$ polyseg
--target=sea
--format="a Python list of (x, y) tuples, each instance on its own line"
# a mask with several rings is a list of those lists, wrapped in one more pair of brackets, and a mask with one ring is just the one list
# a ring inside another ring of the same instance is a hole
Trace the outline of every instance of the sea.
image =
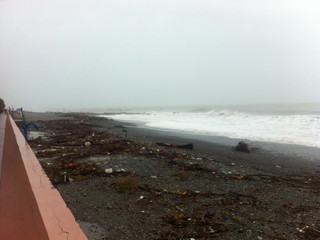
[(122, 121), (135, 123), (139, 126), (164, 130), (177, 131), (188, 133), (205, 135), (210, 136), (220, 136), (235, 139), (286, 144), (307, 146), (320, 149), (320, 103), (299, 103), (295, 104), (279, 104), (251, 105), (228, 105), (206, 106), (180, 107), (135, 108), (127, 109), (117, 109), (100, 115), (104, 117)]

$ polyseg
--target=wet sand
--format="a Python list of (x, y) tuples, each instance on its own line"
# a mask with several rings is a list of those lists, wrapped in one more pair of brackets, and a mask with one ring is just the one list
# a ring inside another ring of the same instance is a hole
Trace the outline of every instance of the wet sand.
[[(28, 113), (27, 120), (35, 120), (46, 133), (47, 138), (36, 139), (30, 142), (44, 168), (74, 214), (76, 218), (85, 228), (90, 239), (240, 239), (320, 239), (319, 164), (314, 157), (307, 158), (291, 153), (285, 154), (278, 151), (273, 152), (263, 146), (251, 153), (233, 152), (231, 141), (221, 144), (190, 135), (141, 128), (128, 124), (106, 119), (91, 117), (80, 114), (40, 114)], [(157, 146), (156, 142), (166, 142), (176, 144), (185, 144), (190, 142), (194, 144), (194, 150), (175, 149)], [(84, 147), (86, 141), (92, 142), (92, 146)], [(105, 169), (112, 169), (112, 173), (106, 173)], [(64, 170), (68, 176), (61, 175)], [(123, 185), (129, 188), (123, 190)]]
[(160, 142), (164, 142), (176, 144), (180, 144), (193, 143), (194, 147), (193, 152), (199, 155), (215, 157), (226, 163), (233, 163), (235, 160), (239, 163), (249, 165), (252, 167), (258, 167), (264, 170), (274, 171), (277, 166), (281, 166), (283, 171), (287, 173), (291, 173), (320, 174), (320, 149), (311, 147), (262, 142), (249, 142), (256, 148), (254, 152), (250, 154), (245, 154), (240, 152), (232, 151), (234, 147), (238, 144), (241, 139), (233, 139), (225, 137), (215, 136), (201, 135), (182, 132), (148, 128), (142, 126), (142, 125), (112, 120), (107, 120), (103, 121), (100, 120), (93, 123), (100, 124), (103, 128), (107, 128), (111, 126), (118, 126), (118, 130), (114, 130), (119, 134), (123, 134), (122, 130), (126, 129), (129, 137), (138, 141), (154, 143)]

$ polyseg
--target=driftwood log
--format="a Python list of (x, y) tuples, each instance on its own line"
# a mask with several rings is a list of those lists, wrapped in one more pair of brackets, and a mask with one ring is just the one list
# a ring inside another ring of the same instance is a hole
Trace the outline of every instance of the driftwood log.
[(157, 145), (162, 146), (176, 148), (186, 149), (193, 150), (193, 144), (191, 143), (183, 145), (177, 145), (168, 143), (158, 142)]

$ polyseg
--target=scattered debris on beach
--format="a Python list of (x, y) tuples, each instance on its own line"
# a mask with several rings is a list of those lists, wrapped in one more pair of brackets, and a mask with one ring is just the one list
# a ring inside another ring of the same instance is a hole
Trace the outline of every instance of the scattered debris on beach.
[[(236, 163), (223, 163), (212, 157), (194, 155), (193, 145), (177, 145), (166, 143), (146, 143), (136, 141), (116, 126), (101, 129), (96, 117), (80, 114), (64, 114), (62, 119), (47, 121), (36, 121), (44, 135), (30, 140), (30, 144), (54, 186), (58, 188), (77, 219), (98, 224), (107, 229), (105, 239), (152, 239), (165, 240), (188, 239), (320, 239), (320, 218), (318, 214), (320, 205), (317, 199), (320, 183), (320, 175), (299, 175), (279, 174), (244, 168)], [(240, 142), (241, 151), (253, 150), (250, 146)]]
[[(125, 136), (105, 132), (93, 129), (100, 126), (85, 123), (90, 117), (83, 115), (81, 120), (63, 119), (48, 121), (39, 121), (42, 131), (47, 131), (47, 134), (31, 140), (30, 144), (39, 159), (46, 159), (41, 162), (43, 167), (54, 184), (61, 183), (70, 178), (74, 180), (86, 179), (88, 177), (99, 175), (105, 171), (100, 169), (93, 163), (78, 162), (80, 160), (91, 156), (104, 155), (128, 154), (134, 156), (145, 156), (153, 158), (165, 158), (174, 161), (174, 159), (194, 159), (196, 158), (183, 152), (171, 151), (165, 151), (164, 149), (132, 141)], [(184, 145), (169, 145), (175, 148), (186, 149), (192, 149), (194, 144), (188, 144)], [(167, 147), (168, 144), (158, 144), (158, 145)], [(51, 162), (46, 160), (51, 158)]]

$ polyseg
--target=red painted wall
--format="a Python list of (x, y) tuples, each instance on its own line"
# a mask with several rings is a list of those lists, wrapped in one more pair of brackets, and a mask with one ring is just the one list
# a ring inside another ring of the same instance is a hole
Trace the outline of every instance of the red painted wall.
[[(3, 117), (4, 113), (2, 113), (0, 119), (0, 148), (2, 147), (1, 140), (3, 138), (3, 150), (0, 149), (2, 156), (2, 163), (0, 158), (1, 171), (0, 176), (0, 240), (87, 240), (75, 219), (70, 211), (66, 206), (58, 191), (54, 189), (41, 167), (33, 152), (10, 116)], [(6, 119), (5, 132), (1, 127)]]

